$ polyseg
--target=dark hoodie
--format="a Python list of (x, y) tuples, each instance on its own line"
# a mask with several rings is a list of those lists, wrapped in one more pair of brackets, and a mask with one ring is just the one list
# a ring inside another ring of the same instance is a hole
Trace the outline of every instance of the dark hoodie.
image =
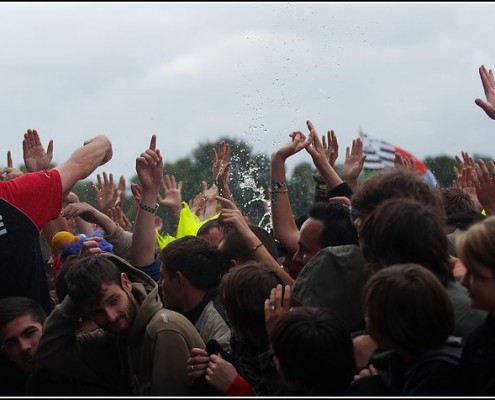
[(129, 332), (118, 335), (99, 329), (76, 337), (75, 333), (79, 325), (79, 312), (68, 296), (57, 306), (45, 322), (43, 333), (37, 349), (36, 358), (41, 367), (52, 370), (78, 382), (78, 392), (73, 395), (138, 395), (183, 396), (189, 394), (192, 382), (187, 375), (186, 363), (190, 350), (194, 347), (204, 348), (205, 344), (194, 326), (181, 314), (164, 309), (158, 294), (158, 286), (148, 275), (133, 267), (123, 259), (110, 253), (102, 253), (100, 256), (109, 258), (121, 271), (126, 273), (132, 284), (132, 292), (139, 305), (134, 323)]

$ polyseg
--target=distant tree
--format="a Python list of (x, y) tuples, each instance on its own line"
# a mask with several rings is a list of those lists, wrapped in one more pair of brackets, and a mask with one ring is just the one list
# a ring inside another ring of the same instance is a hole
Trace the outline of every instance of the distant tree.
[(454, 157), (445, 155), (442, 155), (434, 157), (426, 157), (423, 162), (432, 172), (436, 178), (438, 183), (440, 187), (450, 187), (455, 177), (453, 170), (453, 167), (457, 165)]
[[(201, 182), (206, 181), (209, 187), (213, 184), (212, 169), (212, 150), (222, 140), (229, 143), (231, 164), (229, 185), (234, 198), (242, 212), (249, 218), (251, 223), (258, 224), (262, 219), (265, 212), (263, 207), (262, 200), (267, 197), (266, 190), (269, 178), (269, 158), (263, 154), (253, 154), (251, 146), (244, 141), (230, 139), (224, 137), (215, 142), (203, 142), (192, 153), (192, 157), (184, 157), (172, 163), (165, 162), (164, 173), (174, 175), (177, 181), (182, 180), (183, 184), (182, 195), (183, 201), (187, 202), (202, 190)], [(165, 212), (162, 217), (167, 228), (170, 219)]]
[(492, 156), (483, 155), (476, 153), (474, 153), (472, 157), (475, 162), (480, 159), (481, 159), (486, 163), (484, 164), (488, 165), (489, 161), (495, 161), (495, 158), (491, 157)]
[[(423, 162), (430, 169), (437, 179), (438, 183), (441, 187), (450, 187), (452, 183), (455, 178), (453, 167), (458, 166), (455, 160), (455, 156), (441, 155), (433, 157), (431, 156), (425, 158)], [(471, 156), (475, 162), (479, 159), (483, 159), (486, 164), (494, 158), (489, 157), (491, 156), (481, 155), (476, 153)]]
[(288, 182), (291, 206), (295, 217), (306, 214), (314, 198), (314, 193), (315, 183), (313, 178), (314, 170), (311, 164), (307, 162), (302, 162), (296, 165)]

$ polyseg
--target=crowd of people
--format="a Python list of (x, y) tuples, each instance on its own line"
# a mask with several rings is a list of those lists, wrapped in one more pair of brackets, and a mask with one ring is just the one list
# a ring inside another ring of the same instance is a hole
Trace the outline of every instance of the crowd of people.
[[(230, 145), (222, 141), (212, 151), (212, 179), (194, 199), (182, 200), (182, 182), (167, 173), (155, 134), (135, 162), (139, 184), (130, 185), (136, 212), (132, 223), (121, 210), (126, 180), (115, 181), (104, 171), (93, 186), (98, 197), (95, 206), (81, 201), (71, 189), (112, 158), (112, 144), (103, 134), (88, 140), (62, 163), (52, 168), (53, 141), (45, 149), (36, 130), (28, 129), (23, 138), (25, 173), (14, 168), (8, 151), (8, 165), (0, 171), (0, 271), (0, 359), (2, 395), (69, 396), (495, 396), (495, 320), (495, 163), (474, 160), (463, 150), (454, 169), (456, 178), (451, 187), (431, 187), (416, 171), (413, 163), (397, 154), (394, 167), (359, 181), (365, 158), (360, 137), (347, 146), (342, 176), (333, 168), (338, 157), (337, 135), (332, 130), (320, 138), (311, 122), (307, 121), (308, 132), (293, 131), (288, 142), (272, 152), (268, 187), (272, 231), (253, 224), (241, 211), (229, 187)], [(289, 157), (306, 150), (315, 166), (315, 196), (305, 215), (293, 215), (284, 165)], [(495, 120), (495, 76), (482, 65), (479, 71), (486, 98), (474, 102)], [(156, 214), (158, 206), (167, 207), (173, 220), (171, 232), (161, 232), (162, 223)]]

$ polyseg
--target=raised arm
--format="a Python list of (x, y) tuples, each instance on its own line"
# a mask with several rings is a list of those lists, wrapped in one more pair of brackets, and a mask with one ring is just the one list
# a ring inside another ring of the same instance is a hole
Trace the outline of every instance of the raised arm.
[(475, 99), (475, 103), (481, 108), (485, 111), (485, 112), (491, 119), (495, 119), (495, 79), (492, 70), (487, 70), (485, 66), (483, 65), (479, 68), (479, 72), (483, 87), (486, 98), (486, 101), (479, 98)]
[[(327, 131), (327, 140), (323, 134), (322, 137), (322, 144), (325, 151), (325, 154), (331, 166), (333, 167), (338, 156), (338, 143), (337, 138), (334, 131), (330, 130), (331, 131)], [(314, 202), (319, 202), (317, 201), (325, 202), (328, 200), (329, 194), (329, 189), (327, 184), (325, 180), (321, 175), (318, 169), (313, 177), (315, 182), (315, 191)]]
[[(36, 172), (50, 169), (51, 162), (53, 157), (53, 140), (50, 140), (46, 152), (41, 142), (41, 141), (37, 131), (28, 129), (24, 135), (23, 144), (23, 157), (26, 168), (29, 172)], [(44, 241), (46, 246), (49, 250), (52, 257), (56, 256), (56, 251), (52, 244), (52, 238), (58, 231), (68, 230), (67, 220), (60, 216), (45, 224), (41, 232), (41, 236)]]
[(306, 147), (307, 152), (311, 155), (314, 164), (326, 182), (329, 190), (331, 190), (343, 182), (330, 163), (326, 155), (325, 149), (320, 139), (319, 138), (313, 125), (310, 121), (307, 121), (307, 126), (310, 132), (309, 136), (311, 140), (311, 145)]
[[(74, 219), (76, 227), (78, 232), (84, 234), (92, 232), (94, 229), (92, 223), (85, 220), (81, 217), (77, 215)], [(71, 204), (80, 203), (80, 199), (79, 198), (74, 192), (70, 192), (65, 198), (67, 204)]]
[(363, 150), (363, 143), (360, 137), (353, 139), (351, 149), (347, 146), (344, 167), (344, 178), (348, 184), (354, 192), (358, 189), (358, 178), (363, 169), (366, 157)]
[(159, 204), (168, 208), (171, 212), (173, 220), (172, 225), (172, 234), (175, 236), (177, 229), (180, 216), (180, 213), (182, 209), (182, 188), (183, 184), (182, 180), (177, 183), (174, 175), (170, 175), (166, 174), (161, 180), (160, 184), (164, 192), (163, 198), (158, 192), (157, 200)]
[(287, 249), (288, 253), (293, 255), (297, 252), (299, 232), (297, 228), (288, 195), (288, 190), (286, 180), (285, 161), (291, 156), (297, 153), (311, 144), (311, 139), (306, 137), (301, 131), (295, 131), (290, 134), (291, 141), (273, 152), (271, 156), (271, 162), (270, 166), (271, 170), (270, 199), (271, 203), (272, 221), (274, 237)]
[(77, 217), (81, 218), (85, 221), (91, 223), (95, 223), (101, 227), (105, 233), (105, 235), (110, 235), (114, 233), (117, 229), (117, 224), (108, 216), (89, 204), (84, 202), (75, 202), (67, 205), (62, 211), (61, 216), (66, 218)]
[(97, 185), (92, 182), (91, 186), (95, 192), (97, 204), (98, 209), (104, 213), (106, 213), (113, 207), (120, 204), (122, 199), (122, 185), (124, 186), (123, 191), (125, 191), (125, 180), (122, 176), (119, 182), (119, 186), (115, 185), (112, 172), (108, 176), (106, 172), (103, 172), (103, 181), (99, 173), (97, 176)]
[(79, 180), (87, 178), (97, 167), (106, 163), (112, 158), (112, 144), (106, 136), (100, 135), (85, 142), (83, 146), (74, 151), (67, 161), (55, 167), (60, 174), (62, 182), (62, 188), (65, 196), (70, 192), (72, 188)]
[(409, 170), (416, 173), (416, 169), (415, 164), (412, 159), (403, 156), (398, 152), (395, 153), (394, 162), (394, 168), (404, 168)]
[(206, 181), (202, 181), (202, 188), (203, 196), (205, 200), (205, 208), (204, 219), (206, 220), (213, 217), (217, 214), (218, 205), (217, 196), (219, 194), (217, 186), (214, 183), (209, 189)]
[(487, 216), (495, 215), (495, 184), (494, 180), (495, 174), (495, 164), (493, 161), (489, 161), (489, 169), (481, 158), (475, 165), (471, 174), (472, 179), (476, 190), (477, 197)]
[(262, 261), (277, 274), (286, 285), (291, 285), (294, 283), (294, 279), (288, 274), (282, 268), (272, 256), (249, 226), (246, 220), (240, 211), (233, 202), (223, 197), (217, 196), (217, 198), (222, 204), (222, 210), (218, 219), (223, 223), (232, 225), (243, 239), (247, 247), (251, 249), (252, 259), (258, 261)]
[(230, 147), (227, 142), (221, 141), (218, 146), (218, 152), (216, 148), (212, 148), (213, 168), (213, 181), (217, 188), (220, 195), (233, 201), (232, 194), (230, 190), (229, 183), (229, 172), (231, 164), (230, 159)]
[(458, 165), (453, 167), (453, 171), (456, 178), (457, 179), (461, 177), (462, 171), (465, 168), (469, 167), (474, 168), (474, 162), (472, 158), (473, 157), (470, 157), (468, 152), (461, 151), (462, 161), (460, 157), (456, 155), (455, 158), (456, 164)]
[(155, 223), (155, 214), (157, 207), (156, 201), (163, 174), (163, 161), (160, 152), (156, 147), (156, 135), (152, 135), (149, 148), (136, 159), (136, 170), (142, 186), (141, 199), (137, 212), (134, 228), (131, 250), (131, 262), (134, 266), (141, 267), (147, 266), (153, 263), (155, 259), (156, 240)]
[(470, 196), (474, 204), (477, 211), (480, 212), (482, 211), (483, 207), (478, 198), (477, 190), (474, 183), (473, 178), (472, 172), (476, 169), (474, 165), (473, 166), (469, 166), (462, 168), (461, 174), (456, 178), (454, 186), (460, 189)]

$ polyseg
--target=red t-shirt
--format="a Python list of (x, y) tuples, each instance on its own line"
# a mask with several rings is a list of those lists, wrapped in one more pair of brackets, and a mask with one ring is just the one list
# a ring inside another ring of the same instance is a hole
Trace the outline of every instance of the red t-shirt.
[(62, 182), (59, 172), (55, 169), (50, 170), (28, 173), (12, 180), (0, 182), (0, 198), (4, 199), (27, 215), (35, 224), (40, 231), (47, 223), (59, 216), (62, 206), (63, 199)]

